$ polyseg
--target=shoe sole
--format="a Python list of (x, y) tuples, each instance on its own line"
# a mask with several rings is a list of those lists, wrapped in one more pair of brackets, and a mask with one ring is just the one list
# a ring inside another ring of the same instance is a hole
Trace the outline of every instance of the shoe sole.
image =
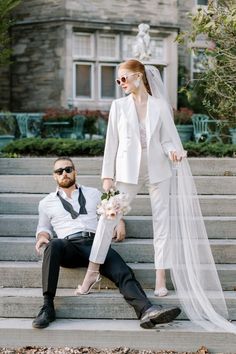
[(48, 327), (51, 322), (55, 321), (55, 319), (50, 319), (48, 323), (44, 325), (34, 324), (34, 322), (32, 323), (32, 327), (38, 329), (43, 329), (47, 327)]
[(148, 329), (154, 328), (156, 326), (154, 325), (168, 323), (174, 320), (181, 312), (182, 311), (178, 308), (171, 308), (168, 310), (163, 310), (158, 313), (158, 315), (153, 315), (153, 317), (149, 316), (151, 317), (146, 321), (142, 323), (143, 322), (140, 322), (140, 326), (143, 328)]

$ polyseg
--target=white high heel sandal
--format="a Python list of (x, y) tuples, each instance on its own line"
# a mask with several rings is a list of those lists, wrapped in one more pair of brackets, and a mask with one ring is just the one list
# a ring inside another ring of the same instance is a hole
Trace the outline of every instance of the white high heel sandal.
[(95, 280), (89, 287), (87, 291), (82, 291), (82, 286), (80, 285), (79, 284), (75, 291), (75, 295), (86, 295), (90, 293), (93, 288), (94, 288), (97, 283), (98, 285), (98, 291), (100, 291), (101, 282), (102, 278), (101, 279), (100, 273), (99, 271), (95, 271), (91, 270), (88, 269), (87, 271), (89, 272), (98, 273), (98, 274)]
[(163, 297), (167, 295), (168, 293), (168, 292), (167, 288), (163, 287), (159, 289), (154, 291), (154, 295), (159, 297)]

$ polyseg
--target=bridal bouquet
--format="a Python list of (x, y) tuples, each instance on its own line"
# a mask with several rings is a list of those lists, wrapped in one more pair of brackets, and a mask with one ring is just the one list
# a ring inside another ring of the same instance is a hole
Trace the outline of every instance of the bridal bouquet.
[(97, 212), (98, 214), (103, 215), (108, 219), (110, 220), (114, 220), (115, 219), (117, 214), (123, 214), (123, 215), (127, 214), (130, 210), (131, 209), (129, 205), (128, 198), (128, 194), (122, 193), (121, 194), (118, 190), (110, 189), (107, 193), (103, 193), (101, 197), (101, 203), (102, 204), (98, 205)]

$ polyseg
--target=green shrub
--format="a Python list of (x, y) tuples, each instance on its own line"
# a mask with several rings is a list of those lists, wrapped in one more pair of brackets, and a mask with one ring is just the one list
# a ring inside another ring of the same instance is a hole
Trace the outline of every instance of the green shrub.
[[(26, 139), (15, 140), (3, 148), (2, 151), (7, 156), (20, 156), (18, 155), (40, 156), (102, 156), (103, 155), (105, 143), (103, 139), (95, 140), (78, 140), (66, 139), (50, 138), (46, 139), (36, 138), (24, 138)], [(204, 157), (208, 156), (221, 157), (235, 157), (236, 151), (236, 145), (231, 144), (213, 143), (215, 144), (189, 142), (184, 144), (184, 148), (188, 151), (188, 157)]]
[(104, 140), (101, 139), (97, 140), (80, 140), (64, 139), (50, 138), (46, 139), (36, 138), (26, 138), (24, 139), (17, 140), (9, 144), (2, 149), (2, 153), (11, 154), (15, 153), (18, 155), (43, 156), (65, 156), (63, 155), (72, 156), (93, 156), (102, 155), (104, 150)]
[(209, 156), (220, 157), (235, 157), (236, 151), (236, 145), (234, 144), (212, 143), (213, 144), (206, 143), (202, 143), (188, 142), (184, 144), (184, 148), (188, 151), (188, 157), (205, 157)]

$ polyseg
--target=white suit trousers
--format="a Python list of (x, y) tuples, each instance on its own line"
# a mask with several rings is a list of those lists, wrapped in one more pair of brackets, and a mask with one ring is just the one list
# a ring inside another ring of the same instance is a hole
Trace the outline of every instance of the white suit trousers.
[[(144, 185), (148, 187), (151, 203), (154, 238), (153, 236), (155, 269), (166, 269), (171, 267), (171, 259), (169, 229), (169, 202), (170, 178), (154, 184), (150, 184), (149, 181), (147, 163), (147, 151), (142, 149), (142, 154), (138, 184), (131, 184), (120, 182), (116, 182), (116, 189), (123, 193), (128, 193), (130, 204), (137, 194)], [(120, 214), (113, 220), (108, 220), (102, 215), (99, 220), (90, 256), (90, 261), (100, 264), (104, 263), (109, 247), (111, 243), (114, 229), (117, 225), (122, 217)]]

